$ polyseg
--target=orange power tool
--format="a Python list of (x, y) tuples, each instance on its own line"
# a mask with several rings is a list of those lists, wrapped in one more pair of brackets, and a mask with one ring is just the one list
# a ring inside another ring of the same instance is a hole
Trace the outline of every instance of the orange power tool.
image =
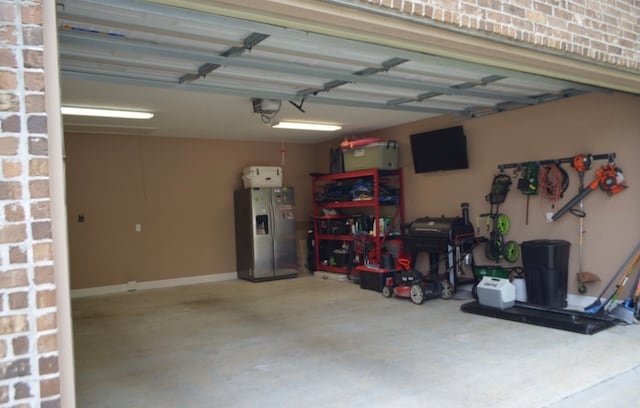
[(612, 164), (608, 164), (597, 169), (595, 173), (595, 177), (586, 188), (573, 198), (552, 216), (552, 221), (556, 221), (558, 219), (572, 208), (591, 192), (595, 190), (599, 187), (609, 195), (613, 195), (622, 191), (627, 187), (624, 181), (623, 172), (619, 168)]

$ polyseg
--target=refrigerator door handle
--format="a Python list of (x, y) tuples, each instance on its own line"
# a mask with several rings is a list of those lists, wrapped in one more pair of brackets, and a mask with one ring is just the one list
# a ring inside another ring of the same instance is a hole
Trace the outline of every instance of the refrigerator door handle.
[(277, 214), (274, 212), (273, 220), (274, 224), (274, 235), (277, 235), (278, 231), (278, 225), (277, 227), (278, 221), (276, 218), (277, 218)]
[(272, 236), (276, 237), (274, 236), (278, 235), (276, 233), (276, 225), (277, 225), (275, 208), (273, 204), (273, 202), (271, 202), (270, 205), (271, 220), (272, 226)]
[(278, 276), (278, 250), (277, 246), (278, 246), (277, 240), (279, 239), (277, 234), (276, 227), (277, 224), (275, 208), (273, 204), (273, 196), (272, 196), (269, 204), (271, 217), (270, 216), (272, 227), (272, 238), (273, 264), (274, 274)]

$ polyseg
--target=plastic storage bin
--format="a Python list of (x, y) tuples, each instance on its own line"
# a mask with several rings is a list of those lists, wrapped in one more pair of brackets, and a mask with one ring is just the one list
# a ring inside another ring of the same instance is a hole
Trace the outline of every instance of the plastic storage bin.
[(555, 308), (563, 308), (567, 306), (566, 297), (567, 297), (568, 267), (570, 248), (570, 242), (562, 240), (535, 240), (521, 242), (522, 255), (528, 303)]
[(394, 170), (398, 168), (398, 143), (395, 141), (384, 141), (371, 143), (366, 145), (352, 148), (348, 147), (343, 149), (343, 153), (344, 167), (345, 171), (352, 171), (377, 168), (384, 170)]

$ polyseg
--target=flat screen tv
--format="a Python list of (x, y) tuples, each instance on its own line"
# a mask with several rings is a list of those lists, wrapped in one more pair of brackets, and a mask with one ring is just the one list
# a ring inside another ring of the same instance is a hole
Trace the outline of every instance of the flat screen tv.
[(466, 137), (462, 126), (454, 127), (410, 135), (410, 139), (412, 155), (415, 173), (424, 173), (448, 170), (465, 169), (469, 167), (468, 162)]

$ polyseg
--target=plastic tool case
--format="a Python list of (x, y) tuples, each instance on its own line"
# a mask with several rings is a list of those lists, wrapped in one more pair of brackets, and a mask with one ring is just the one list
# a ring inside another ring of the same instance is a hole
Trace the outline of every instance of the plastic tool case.
[(380, 269), (363, 266), (360, 266), (355, 269), (359, 273), (360, 281), (360, 285), (361, 289), (366, 289), (379, 292), (382, 292), (382, 290), (385, 285), (386, 279), (389, 277), (393, 278), (395, 274), (394, 270), (380, 268)]

